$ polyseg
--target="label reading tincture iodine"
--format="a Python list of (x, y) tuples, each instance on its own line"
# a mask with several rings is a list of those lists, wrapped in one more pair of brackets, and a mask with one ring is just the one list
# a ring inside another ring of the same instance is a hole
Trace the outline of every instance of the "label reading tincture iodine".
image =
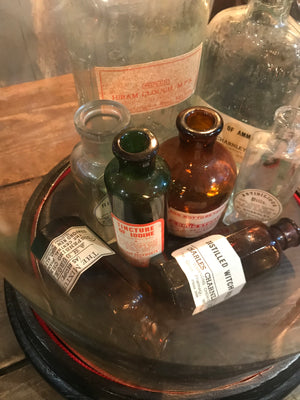
[(71, 227), (62, 234), (51, 241), (46, 251), (40, 261), (49, 274), (68, 295), (74, 287), (80, 276), (84, 272), (103, 256), (116, 254), (90, 230), (84, 226), (77, 226), (75, 227)]
[(246, 282), (242, 265), (239, 257), (225, 237), (220, 235), (212, 235), (172, 252), (172, 255), (176, 260), (187, 278), (195, 305), (193, 315), (215, 305), (240, 292)]

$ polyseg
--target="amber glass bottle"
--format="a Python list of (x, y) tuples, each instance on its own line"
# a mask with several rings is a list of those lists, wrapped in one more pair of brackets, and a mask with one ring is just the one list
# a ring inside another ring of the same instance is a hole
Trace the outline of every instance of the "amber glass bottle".
[(168, 197), (168, 226), (169, 232), (177, 236), (193, 238), (206, 233), (213, 229), (219, 220), (234, 186), (236, 175), (236, 168), (235, 163), (231, 155), (222, 144), (215, 141), (224, 126), (221, 116), (215, 111), (206, 107), (194, 107), (181, 111), (177, 117), (176, 124), (180, 135), (169, 139), (161, 145), (160, 154), (168, 164), (171, 172), (172, 180)]
[[(151, 261), (152, 275), (155, 279), (152, 283), (152, 288), (156, 297), (163, 296), (168, 299), (168, 303), (174, 303), (176, 317), (195, 314), (215, 305), (239, 293), (247, 282), (259, 275), (274, 268), (279, 264), (283, 251), (291, 247), (300, 246), (300, 228), (295, 222), (288, 218), (282, 218), (275, 224), (269, 227), (261, 222), (253, 220), (245, 220), (234, 223), (227, 227), (216, 228), (211, 235), (171, 252), (171, 256), (165, 254), (154, 257)], [(158, 270), (160, 278), (156, 275)]]

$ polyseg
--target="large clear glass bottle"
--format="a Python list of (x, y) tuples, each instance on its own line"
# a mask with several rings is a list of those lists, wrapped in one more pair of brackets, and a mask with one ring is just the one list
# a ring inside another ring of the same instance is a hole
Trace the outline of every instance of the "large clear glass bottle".
[(115, 157), (105, 169), (104, 178), (112, 209), (112, 217), (118, 246), (124, 257), (134, 265), (140, 267), (147, 267), (152, 256), (161, 253), (164, 249), (166, 233), (165, 221), (166, 217), (166, 196), (170, 181), (170, 174), (167, 164), (157, 155), (158, 149), (158, 142), (154, 134), (145, 128), (141, 129), (132, 128), (122, 132), (114, 138), (112, 149)]
[(91, 0), (80, 2), (65, 0), (57, 9), (73, 67), (76, 88), (80, 104), (97, 99), (109, 99), (121, 102), (128, 108), (132, 116), (134, 126), (144, 126), (157, 135), (159, 140), (172, 132), (177, 112), (186, 106), (195, 89), (201, 54), (201, 45), (205, 36), (212, 1), (198, 0), (133, 0), (129, 1), (119, 0)]
[(230, 224), (238, 220), (245, 219), (258, 219), (263, 222), (269, 224), (275, 222), (280, 216), (286, 204), (292, 197), (300, 181), (300, 108), (294, 108), (289, 106), (280, 107), (276, 112), (274, 126), (270, 132), (262, 131), (255, 132), (249, 143), (244, 159), (241, 165), (238, 177), (223, 220), (224, 224)]
[(115, 135), (127, 127), (130, 121), (130, 112), (120, 103), (108, 100), (96, 100), (83, 105), (76, 111), (74, 118), (74, 122), (76, 129), (82, 139), (74, 148), (70, 157), (70, 161), (71, 169), (75, 184), (80, 200), (80, 208), (79, 212), (81, 217), (85, 222), (89, 226), (101, 237), (105, 240), (109, 241), (114, 238), (114, 232), (110, 215), (111, 209), (104, 182), (104, 171), (106, 166), (112, 157), (111, 144)]
[[(244, 220), (234, 223), (227, 227), (219, 227), (214, 230), (212, 235), (191, 243), (172, 252), (170, 257), (165, 254), (154, 257), (151, 261), (151, 267), (153, 279), (152, 286), (155, 296), (164, 296), (164, 300), (169, 303), (173, 303), (176, 317), (195, 314), (215, 305), (239, 293), (248, 281), (274, 268), (279, 264), (283, 251), (291, 247), (300, 246), (300, 228), (295, 222), (288, 218), (282, 218), (275, 224), (269, 227), (259, 221), (251, 220)], [(156, 276), (158, 271), (160, 279)]]
[(293, 18), (289, 16), (292, 0), (250, 0), (248, 5), (226, 9), (217, 14), (211, 21), (208, 28), (208, 36), (203, 46), (202, 56), (197, 87), (196, 91), (200, 98), (200, 104), (207, 104), (221, 112), (224, 120), (224, 129), (218, 140), (225, 144), (232, 153), (237, 163), (241, 163), (251, 135), (258, 129), (268, 129), (272, 126), (274, 113), (281, 106), (288, 105), (299, 106), (300, 86), (300, 27)]
[(217, 137), (221, 132), (223, 125), (222, 117), (215, 111), (209, 108), (199, 106), (186, 109), (179, 113), (176, 122), (179, 135), (169, 139), (160, 146), (160, 154), (168, 164), (171, 172), (172, 180), (168, 195), (168, 226), (169, 232), (177, 236), (186, 237), (197, 237), (210, 231), (215, 227), (225, 208), (233, 188), (236, 177), (236, 169), (234, 161), (229, 151), (220, 143), (216, 142)]

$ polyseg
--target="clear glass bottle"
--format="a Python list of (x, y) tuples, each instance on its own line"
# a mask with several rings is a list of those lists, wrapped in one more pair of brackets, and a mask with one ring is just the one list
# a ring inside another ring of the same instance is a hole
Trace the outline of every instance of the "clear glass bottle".
[(158, 142), (154, 134), (147, 129), (132, 128), (122, 132), (114, 138), (112, 149), (115, 157), (105, 169), (104, 178), (112, 209), (112, 217), (118, 246), (124, 257), (134, 265), (140, 267), (147, 267), (151, 257), (162, 252), (164, 248), (166, 232), (165, 224), (166, 212), (166, 195), (170, 180), (169, 170), (165, 162), (157, 155), (158, 149)]
[(217, 14), (211, 21), (208, 28), (208, 36), (203, 45), (202, 56), (196, 93), (199, 97), (199, 103), (211, 106), (223, 114), (224, 128), (218, 139), (231, 151), (237, 163), (241, 163), (251, 135), (259, 129), (268, 129), (272, 126), (274, 113), (280, 107), (286, 105), (299, 106), (300, 86), (300, 27), (293, 18), (289, 16), (292, 0), (250, 0), (248, 5), (226, 9)]
[(272, 131), (268, 132), (264, 131), (255, 132), (249, 143), (244, 159), (241, 165), (238, 177), (223, 220), (224, 224), (230, 224), (238, 220), (245, 219), (258, 219), (267, 224), (275, 222), (281, 215), (284, 207), (294, 194), (300, 181), (300, 108), (294, 108), (289, 106), (279, 107), (275, 114), (275, 121)]
[(222, 117), (212, 109), (204, 107), (192, 107), (179, 113), (176, 122), (179, 135), (169, 139), (160, 146), (160, 154), (168, 164), (171, 172), (172, 180), (168, 195), (168, 231), (176, 236), (187, 237), (196, 237), (206, 233), (215, 227), (225, 208), (236, 179), (236, 169), (234, 161), (229, 151), (220, 143), (216, 142), (216, 138), (221, 132), (223, 125)]
[[(153, 299), (146, 285), (142, 285), (136, 271), (88, 228), (80, 218), (72, 216), (66, 216), (52, 221), (38, 231), (31, 247), (33, 253), (39, 260), (45, 272), (73, 302), (74, 307), (78, 306), (83, 313), (85, 309), (90, 318), (95, 315), (94, 323), (101, 319), (107, 327), (108, 336), (112, 341), (115, 335), (119, 335), (121, 330), (125, 342), (125, 337), (134, 341), (142, 353), (151, 356), (159, 356), (166, 343), (169, 330), (159, 318)], [(100, 341), (105, 339), (105, 329), (99, 329)]]
[[(174, 315), (178, 318), (198, 313), (223, 301), (240, 292), (248, 281), (277, 266), (284, 250), (300, 245), (300, 227), (293, 221), (287, 218), (282, 218), (275, 224), (269, 227), (259, 221), (249, 220), (239, 221), (227, 227), (216, 228), (212, 235), (191, 243), (172, 252), (170, 258), (165, 254), (154, 257), (151, 261), (150, 269), (154, 278), (152, 284), (154, 296), (164, 296), (164, 301), (174, 305)], [(158, 270), (160, 278), (156, 277)]]
[(73, 66), (75, 83), (80, 104), (97, 99), (109, 99), (121, 102), (128, 108), (132, 116), (133, 126), (143, 126), (154, 132), (159, 140), (171, 134), (177, 113), (186, 106), (195, 89), (201, 54), (201, 45), (206, 33), (211, 4), (211, 0), (133, 0), (129, 1), (119, 0), (90, 0), (83, 2), (75, 2), (71, 0), (66, 0), (56, 8)]
[(114, 232), (110, 215), (111, 209), (104, 182), (104, 171), (106, 166), (112, 157), (111, 144), (115, 135), (128, 126), (130, 119), (130, 112), (120, 103), (108, 100), (96, 100), (83, 105), (76, 111), (74, 118), (74, 123), (77, 131), (81, 137), (81, 141), (73, 148), (70, 159), (71, 169), (74, 180), (80, 199), (80, 215), (87, 225), (91, 227), (97, 234), (105, 240), (109, 241), (114, 238)]

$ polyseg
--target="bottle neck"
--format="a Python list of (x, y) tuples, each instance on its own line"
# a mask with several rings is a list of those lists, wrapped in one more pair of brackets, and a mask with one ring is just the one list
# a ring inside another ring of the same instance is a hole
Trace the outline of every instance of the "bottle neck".
[(147, 175), (152, 172), (155, 166), (155, 160), (158, 149), (158, 142), (154, 134), (147, 129), (142, 129), (132, 128), (122, 132), (114, 138), (112, 146), (113, 153), (119, 162), (120, 170), (124, 173), (137, 177)]
[(155, 160), (156, 158), (154, 157), (148, 160), (142, 161), (127, 161), (117, 156), (115, 157), (118, 159), (120, 171), (124, 174), (133, 177), (137, 178), (141, 177), (145, 177), (152, 173), (155, 167)]
[(281, 218), (277, 223), (273, 225), (269, 228), (272, 238), (278, 242), (282, 250), (286, 250), (288, 248), (293, 247), (297, 247), (300, 243), (300, 227), (293, 221), (288, 218)]
[(223, 121), (220, 115), (216, 111), (206, 107), (193, 107), (180, 112), (176, 120), (177, 130), (178, 128), (180, 142), (182, 146), (190, 146), (194, 148), (198, 148), (200, 150), (210, 149), (213, 147), (217, 137), (223, 128)]
[(106, 160), (108, 156), (111, 159), (111, 145), (113, 137), (128, 126), (130, 119), (130, 113), (123, 105), (117, 102), (109, 100), (94, 100), (83, 105), (77, 110), (74, 116), (74, 123), (77, 131), (81, 137), (82, 144), (85, 155), (91, 158), (94, 157), (96, 161), (102, 159)]
[(259, 23), (270, 24), (284, 25), (289, 15), (291, 7), (293, 0), (250, 0), (247, 13), (249, 18)]

